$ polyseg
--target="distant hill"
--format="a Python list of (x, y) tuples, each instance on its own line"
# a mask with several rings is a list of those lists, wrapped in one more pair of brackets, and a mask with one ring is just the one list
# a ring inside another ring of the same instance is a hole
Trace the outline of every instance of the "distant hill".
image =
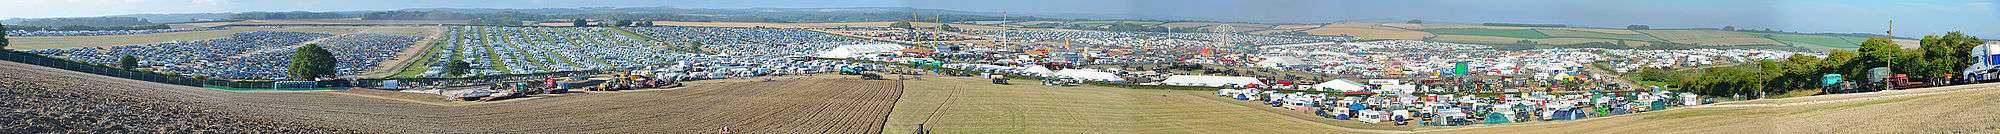
[(143, 19), (149, 22), (156, 23), (178, 23), (182, 22), (205, 21), (222, 20), (230, 18), (231, 13), (190, 13), (188, 14), (140, 14), (120, 15), (110, 16), (113, 17), (130, 17)]
[[(1651, 49), (1686, 49), (1703, 48), (1726, 49), (1767, 49), (1801, 51), (1822, 51), (1836, 49), (1856, 49), (1862, 40), (1880, 35), (1861, 33), (1800, 33), (1766, 30), (1753, 30), (1733, 31), (1711, 28), (1659, 29), (1632, 30), (1621, 28), (1572, 27), (1558, 24), (1470, 23), (1434, 23), (1412, 24), (1400, 21), (1376, 20), (1321, 24), (1271, 24), (1240, 22), (1136, 20), (1130, 19), (1096, 19), (1092, 20), (1026, 21), (970, 21), (962, 23), (998, 26), (1067, 28), (1101, 26), (1107, 24), (1134, 24), (1144, 27), (1187, 28), (1194, 30), (1176, 30), (1182, 31), (1243, 33), (1249, 34), (1274, 35), (1352, 36), (1366, 40), (1423, 40), (1445, 42), (1496, 45), (1506, 48), (1608, 48)], [(1230, 31), (1219, 31), (1214, 28), (1227, 25), (1234, 28)]]
[(13, 25), (38, 26), (52, 27), (71, 26), (130, 26), (153, 25), (158, 25), (140, 18), (128, 17), (79, 17), (77, 18), (49, 18), (27, 19), (21, 19)]

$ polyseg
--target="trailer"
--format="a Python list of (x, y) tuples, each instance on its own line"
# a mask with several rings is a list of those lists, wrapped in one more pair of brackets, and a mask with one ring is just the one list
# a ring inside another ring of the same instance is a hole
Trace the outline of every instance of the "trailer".
[(1007, 85), (1009, 84), (1008, 79), (1008, 78), (1003, 75), (993, 74), (988, 75), (988, 76), (992, 84), (998, 84)]

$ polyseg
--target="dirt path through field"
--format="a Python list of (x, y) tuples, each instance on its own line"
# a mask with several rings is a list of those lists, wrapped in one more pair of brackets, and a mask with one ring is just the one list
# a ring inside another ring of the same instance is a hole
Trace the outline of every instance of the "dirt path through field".
[(428, 30), (430, 34), (426, 36), (395, 56), (382, 62), (383, 64), (364, 70), (360, 76), (364, 78), (386, 78), (414, 64), (429, 64), (427, 63), (412, 63), (418, 58), (428, 58), (423, 56), (433, 47), (433, 43), (441, 37), (443, 33), (443, 27), (433, 26), (425, 26), (424, 29)]

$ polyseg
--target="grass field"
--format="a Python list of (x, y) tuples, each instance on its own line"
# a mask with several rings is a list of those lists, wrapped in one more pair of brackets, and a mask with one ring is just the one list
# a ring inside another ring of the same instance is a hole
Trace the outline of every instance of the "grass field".
[(1537, 31), (1544, 34), (1555, 37), (1564, 37), (1587, 38), (1613, 39), (1622, 40), (1651, 41), (1664, 41), (1644, 34), (1617, 34), (1600, 32), (1586, 31), (1567, 29), (1534, 29)]
[(1413, 40), (1420, 40), (1426, 37), (1434, 36), (1431, 33), (1385, 26), (1369, 23), (1343, 23), (1339, 24), (1330, 24), (1322, 27), (1304, 31), (1312, 35), (1348, 35), (1357, 37), (1363, 39), (1390, 39)]
[[(1619, 43), (1620, 40), (1609, 39), (1591, 38), (1546, 38), (1542, 39), (1531, 39), (1536, 43), (1552, 45), (1573, 45), (1578, 44), (1599, 42), (1606, 43)], [(1645, 45), (1640, 43), (1645, 43), (1642, 41), (1625, 41), (1629, 45)]]
[(1433, 34), (1444, 35), (1463, 35), (1486, 36), (1517, 38), (1537, 39), (1542, 38), (1549, 38), (1552, 36), (1530, 29), (1498, 29), (1476, 28), (1436, 28), (1432, 29), (1422, 29), (1419, 31), (1429, 32)]
[[(415, 49), (424, 49), (420, 54), (412, 56), (410, 60), (415, 60), (410, 62), (389, 76), (389, 78), (415, 78), (421, 75), (431, 67), (431, 63), (435, 63), (433, 56), (444, 53), (442, 47), (458, 47), (456, 46), (446, 46), (450, 44), (440, 43), (433, 43), (430, 47), (424, 48), (412, 48)], [(437, 42), (443, 42), (442, 40)]]
[(1432, 40), (1436, 41), (1447, 42), (1463, 43), (1486, 44), (1514, 44), (1521, 40), (1525, 40), (1526, 39), (1505, 37), (1489, 36), (1467, 35), (1439, 35)]
[(1812, 35), (1790, 34), (1768, 33), (1753, 33), (1745, 32), (1750, 35), (1768, 37), (1786, 44), (1804, 47), (1810, 47), (1815, 46), (1827, 48), (1858, 48), (1861, 41), (1865, 40), (1865, 38), (1857, 37), (1844, 37), (1834, 36)]
[(1715, 30), (1639, 30), (1642, 32), (1657, 38), (1676, 43), (1718, 46), (1749, 45), (1784, 45), (1778, 41), (1739, 32)]
[(1281, 25), (1275, 26), (1274, 30), (1275, 29), (1305, 29), (1321, 27), (1324, 25), (1308, 24), (1287, 24), (1285, 25)]
[(891, 113), (882, 133), (913, 133), (917, 124), (923, 124), (935, 133), (1320, 133), (1343, 132), (1331, 126), (1285, 115), (1303, 113), (1281, 113), (1269, 111), (1270, 107), (1251, 107), (1217, 99), (1208, 91), (1140, 90), (1088, 86), (1078, 87), (1053, 87), (1038, 85), (1032, 80), (1015, 80), (1016, 85), (985, 84), (983, 79), (954, 77), (906, 81), (907, 88)]

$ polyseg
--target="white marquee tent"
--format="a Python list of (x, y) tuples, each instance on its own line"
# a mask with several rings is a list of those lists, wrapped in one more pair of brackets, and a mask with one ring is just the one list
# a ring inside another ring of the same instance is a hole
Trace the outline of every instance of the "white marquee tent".
[(1072, 78), (1084, 80), (1089, 81), (1124, 81), (1123, 79), (1114, 74), (1100, 71), (1093, 69), (1066, 69), (1054, 72), (1054, 77), (1065, 78)]
[(899, 51), (906, 48), (905, 46), (894, 44), (866, 44), (862, 45), (849, 45), (839, 46), (820, 53), (815, 57), (824, 58), (846, 59), (871, 53), (886, 53)]
[(1325, 89), (1329, 91), (1340, 91), (1344, 92), (1351, 91), (1366, 91), (1367, 87), (1363, 84), (1350, 81), (1342, 79), (1337, 79), (1325, 82), (1313, 85), (1315, 89)]
[(1249, 77), (1221, 76), (1209, 76), (1187, 75), (1176, 75), (1172, 76), (1168, 76), (1165, 80), (1159, 82), (1164, 85), (1185, 86), (1217, 87), (1231, 84), (1238, 85), (1245, 85), (1250, 84), (1263, 85), (1265, 84), (1255, 78)]

